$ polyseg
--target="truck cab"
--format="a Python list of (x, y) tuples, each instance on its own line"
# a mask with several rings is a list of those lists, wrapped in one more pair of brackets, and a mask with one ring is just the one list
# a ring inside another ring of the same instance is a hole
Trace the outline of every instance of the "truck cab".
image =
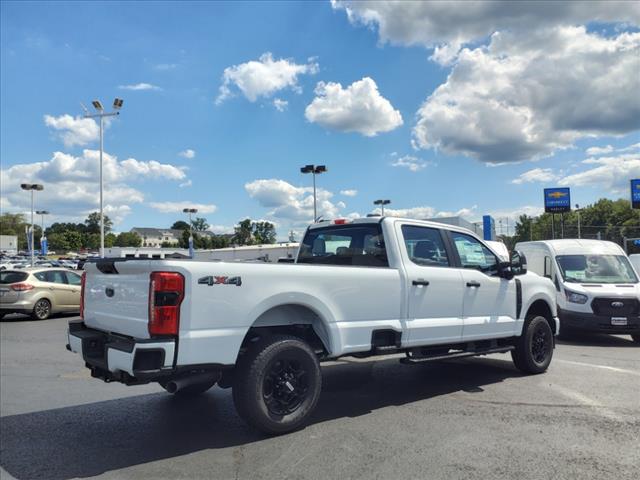
[(613, 242), (595, 240), (573, 239), (554, 240), (517, 243), (515, 248), (526, 255), (529, 269), (553, 281), (555, 287), (561, 335), (568, 337), (574, 332), (578, 331), (617, 334), (630, 334), (635, 342), (640, 342), (640, 285), (638, 276), (622, 248)]

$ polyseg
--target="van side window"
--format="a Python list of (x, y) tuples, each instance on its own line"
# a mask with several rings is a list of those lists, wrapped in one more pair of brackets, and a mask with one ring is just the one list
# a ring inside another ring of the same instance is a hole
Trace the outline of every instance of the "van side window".
[(544, 277), (550, 278), (551, 280), (552, 276), (551, 259), (549, 256), (545, 256), (544, 259)]
[(449, 260), (440, 231), (434, 228), (423, 227), (407, 225), (402, 225), (402, 232), (407, 253), (412, 262), (424, 266), (431, 266), (446, 267), (450, 266)]
[(489, 275), (493, 275), (497, 273), (498, 261), (497, 257), (477, 239), (468, 235), (456, 232), (451, 232), (453, 241), (460, 258), (462, 268), (477, 269)]

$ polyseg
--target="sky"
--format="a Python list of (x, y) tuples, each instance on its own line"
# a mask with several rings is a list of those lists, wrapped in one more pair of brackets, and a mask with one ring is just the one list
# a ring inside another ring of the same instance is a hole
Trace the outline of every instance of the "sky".
[(318, 176), (318, 213), (325, 218), (355, 218), (375, 211), (373, 200), (391, 199), (387, 214), (420, 218), (455, 215), (477, 222), (485, 213), (512, 223), (521, 214), (538, 215), (543, 209), (543, 187), (571, 187), (572, 203), (583, 206), (602, 198), (629, 198), (629, 180), (640, 176), (640, 2), (346, 2), (2, 2), (0, 9), (0, 182), (2, 212), (23, 213), (30, 211), (30, 195), (19, 188), (22, 182), (43, 183), (44, 191), (36, 193), (36, 208), (52, 212), (45, 221), (81, 221), (98, 208), (99, 128), (94, 120), (83, 117), (83, 104), (92, 112), (91, 100), (99, 99), (109, 111), (115, 97), (125, 100), (119, 116), (106, 120), (104, 134), (105, 211), (115, 222), (116, 232), (138, 227), (167, 227), (184, 216), (183, 207), (197, 208), (216, 233), (230, 232), (243, 217), (274, 222), (281, 240), (292, 230), (299, 235), (313, 218), (312, 178), (299, 172), (305, 164), (327, 165), (328, 172)]

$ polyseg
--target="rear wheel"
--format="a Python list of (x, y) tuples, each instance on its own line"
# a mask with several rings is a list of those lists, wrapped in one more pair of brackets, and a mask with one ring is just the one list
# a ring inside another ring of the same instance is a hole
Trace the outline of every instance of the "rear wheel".
[(51, 304), (49, 300), (45, 299), (39, 299), (34, 305), (31, 316), (35, 320), (45, 320), (50, 317), (51, 311)]
[(632, 334), (631, 336), (632, 340), (636, 343), (640, 343), (640, 334)]
[(321, 371), (316, 354), (306, 342), (294, 336), (277, 335), (262, 340), (251, 348), (238, 362), (234, 376), (233, 397), (236, 408), (241, 417), (250, 425), (269, 434), (280, 434), (292, 431), (302, 426), (312, 413), (320, 396), (321, 386)]
[(533, 374), (537, 374), (542, 373), (547, 370), (553, 356), (554, 342), (553, 332), (549, 324), (545, 318), (541, 316), (533, 316), (528, 318), (525, 322), (522, 335), (517, 340), (515, 349), (511, 352), (513, 361), (516, 367), (524, 373)]

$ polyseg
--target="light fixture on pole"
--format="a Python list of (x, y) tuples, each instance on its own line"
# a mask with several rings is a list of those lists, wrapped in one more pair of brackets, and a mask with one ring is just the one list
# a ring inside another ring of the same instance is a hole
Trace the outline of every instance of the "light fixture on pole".
[(41, 238), (40, 242), (41, 246), (41, 254), (43, 255), (47, 255), (48, 247), (47, 239), (46, 239), (44, 227), (44, 215), (47, 215), (51, 212), (44, 210), (39, 210), (35, 212), (37, 215), (41, 215)]
[(31, 225), (30, 234), (27, 234), (27, 240), (30, 252), (31, 262), (31, 267), (35, 266), (34, 265), (34, 191), (41, 191), (45, 188), (40, 184), (34, 184), (22, 183), (20, 187), (24, 190), (31, 190)]
[(100, 166), (99, 171), (100, 193), (100, 257), (104, 259), (104, 219), (103, 196), (103, 159), (104, 143), (103, 139), (104, 119), (106, 117), (110, 117), (119, 115), (119, 111), (123, 104), (123, 99), (116, 98), (113, 103), (113, 111), (109, 112), (105, 111), (100, 101), (96, 100), (92, 101), (92, 105), (96, 109), (97, 113), (91, 114), (86, 107), (82, 103), (81, 105), (85, 113), (83, 118), (99, 118), (100, 146)]
[(304, 174), (311, 173), (313, 178), (313, 192), (314, 208), (314, 212), (313, 223), (316, 223), (318, 218), (317, 213), (317, 207), (316, 184), (315, 175), (318, 174), (325, 173), (328, 171), (325, 165), (317, 165), (310, 164), (300, 168), (300, 172)]
[(187, 213), (189, 217), (189, 249), (190, 257), (193, 258), (194, 256), (192, 225), (192, 214), (197, 213), (198, 210), (194, 208), (184, 208), (182, 213)]
[(391, 202), (390, 200), (386, 199), (378, 199), (373, 202), (375, 206), (376, 205), (380, 205), (381, 207), (381, 216), (384, 216), (384, 206), (390, 204)]

